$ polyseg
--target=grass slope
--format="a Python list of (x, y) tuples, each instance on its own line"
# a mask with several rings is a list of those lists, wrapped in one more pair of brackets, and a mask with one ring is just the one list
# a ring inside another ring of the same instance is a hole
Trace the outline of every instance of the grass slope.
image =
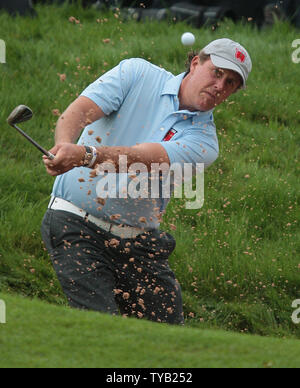
[(204, 367), (267, 368), (292, 368), (300, 366), (300, 344), (299, 340), (269, 338), (218, 331), (179, 327), (111, 316), (54, 306), (38, 300), (0, 294), (0, 298), (5, 299), (7, 310), (7, 323), (0, 325), (0, 368), (25, 368), (95, 368), (200, 368)]
[(188, 325), (204, 328), (217, 328), (255, 334), (300, 337), (300, 327), (291, 323), (292, 301), (300, 298), (300, 251), (299, 208), (300, 190), (299, 167), (300, 131), (300, 89), (295, 86), (300, 77), (300, 66), (292, 62), (292, 42), (299, 37), (299, 31), (287, 24), (278, 24), (272, 29), (257, 30), (250, 25), (235, 25), (226, 20), (216, 31), (206, 28), (197, 30), (183, 24), (170, 22), (150, 23), (123, 22), (118, 14), (106, 14), (93, 10), (84, 10), (75, 4), (71, 6), (37, 6), (37, 18), (14, 18), (0, 12), (0, 39), (5, 40), (7, 48), (7, 64), (0, 66), (1, 105), (0, 110), (0, 215), (1, 219), (0, 242), (0, 291), (44, 299), (49, 302), (64, 305), (65, 301), (46, 253), (43, 250), (39, 229), (43, 215), (46, 209), (53, 182), (45, 173), (39, 154), (6, 124), (6, 117), (17, 104), (24, 103), (32, 107), (35, 113), (34, 119), (24, 125), (24, 129), (46, 147), (52, 147), (54, 130), (58, 112), (62, 112), (88, 84), (125, 58), (142, 57), (177, 74), (183, 72), (187, 49), (180, 44), (181, 34), (187, 30), (196, 34), (198, 49), (214, 39), (225, 37), (240, 41), (251, 53), (254, 67), (247, 90), (236, 95), (214, 111), (220, 146), (220, 158), (205, 174), (205, 205), (197, 211), (187, 211), (182, 200), (172, 200), (161, 228), (172, 233), (177, 241), (177, 248), (170, 261), (183, 290), (185, 313)]

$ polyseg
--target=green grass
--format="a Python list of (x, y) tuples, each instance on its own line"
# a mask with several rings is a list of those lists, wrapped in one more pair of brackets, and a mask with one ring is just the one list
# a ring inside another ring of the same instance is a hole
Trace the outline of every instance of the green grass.
[[(188, 30), (196, 34), (197, 47), (201, 48), (214, 39), (226, 37), (240, 41), (251, 52), (254, 68), (247, 88), (216, 109), (215, 116), (220, 145), (220, 158), (205, 174), (205, 205), (199, 211), (187, 211), (182, 200), (172, 200), (161, 229), (170, 231), (177, 240), (177, 248), (170, 261), (183, 290), (187, 326), (204, 329), (213, 328), (269, 336), (300, 337), (300, 328), (291, 321), (292, 301), (300, 298), (299, 160), (300, 138), (300, 92), (297, 85), (300, 75), (300, 66), (291, 62), (292, 42), (299, 37), (299, 32), (288, 24), (280, 23), (271, 29), (259, 30), (252, 26), (224, 22), (215, 32), (208, 28), (196, 30), (183, 24), (122, 22), (117, 15), (65, 5), (61, 7), (38, 6), (38, 18), (11, 18), (5, 13), (0, 14), (0, 38), (7, 42), (7, 64), (0, 66), (0, 83), (2, 94), (0, 110), (1, 129), (0, 136), (0, 210), (1, 220), (0, 243), (0, 291), (7, 293), (15, 293), (30, 297), (37, 297), (51, 303), (62, 305), (66, 303), (47, 255), (43, 249), (39, 229), (47, 205), (53, 182), (46, 174), (39, 154), (6, 124), (6, 117), (16, 105), (23, 103), (32, 107), (35, 113), (34, 119), (24, 125), (24, 129), (46, 147), (51, 148), (56, 120), (53, 110), (63, 111), (87, 85), (125, 58), (142, 57), (177, 74), (184, 71), (187, 49), (180, 44), (181, 34)], [(77, 24), (68, 20), (71, 16), (81, 21)], [(176, 231), (170, 229), (169, 223), (177, 225)], [(60, 74), (65, 74), (66, 80), (60, 81)]]
[(0, 325), (0, 368), (144, 368), (269, 368), (299, 368), (300, 344), (299, 340), (269, 338), (218, 331), (172, 326), (116, 317), (55, 306), (36, 300), (0, 294), (1, 298), (5, 300), (7, 311), (7, 323)]

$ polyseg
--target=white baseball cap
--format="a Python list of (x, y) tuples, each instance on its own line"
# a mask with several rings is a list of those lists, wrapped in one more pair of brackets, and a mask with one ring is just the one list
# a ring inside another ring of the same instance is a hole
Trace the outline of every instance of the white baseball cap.
[(210, 56), (212, 61), (215, 66), (223, 69), (227, 69), (232, 70), (238, 73), (242, 77), (243, 81), (243, 87), (245, 90), (247, 80), (249, 75), (252, 70), (252, 62), (249, 54), (245, 48), (238, 43), (233, 41), (229, 39), (223, 38), (225, 39), (219, 39), (212, 42), (203, 49), (204, 53)]

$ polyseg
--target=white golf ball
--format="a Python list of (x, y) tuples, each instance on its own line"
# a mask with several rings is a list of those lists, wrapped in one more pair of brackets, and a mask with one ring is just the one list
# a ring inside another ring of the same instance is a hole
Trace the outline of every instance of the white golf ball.
[(193, 34), (189, 32), (182, 34), (181, 40), (182, 44), (186, 46), (191, 46), (195, 44), (196, 39), (194, 35), (195, 34)]

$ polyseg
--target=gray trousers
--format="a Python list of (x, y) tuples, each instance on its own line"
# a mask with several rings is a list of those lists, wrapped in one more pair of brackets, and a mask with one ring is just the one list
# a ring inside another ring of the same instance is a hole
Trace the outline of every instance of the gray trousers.
[(154, 230), (138, 236), (134, 239), (122, 239), (100, 229), (96, 225), (68, 212), (53, 210), (48, 210), (44, 217), (41, 230), (43, 239), (63, 290), (68, 299), (70, 306), (78, 308), (116, 314), (122, 314), (130, 317), (145, 318), (153, 321), (174, 324), (184, 324), (181, 290), (168, 263), (168, 258), (175, 249), (176, 243), (173, 237), (169, 234), (158, 230)]

